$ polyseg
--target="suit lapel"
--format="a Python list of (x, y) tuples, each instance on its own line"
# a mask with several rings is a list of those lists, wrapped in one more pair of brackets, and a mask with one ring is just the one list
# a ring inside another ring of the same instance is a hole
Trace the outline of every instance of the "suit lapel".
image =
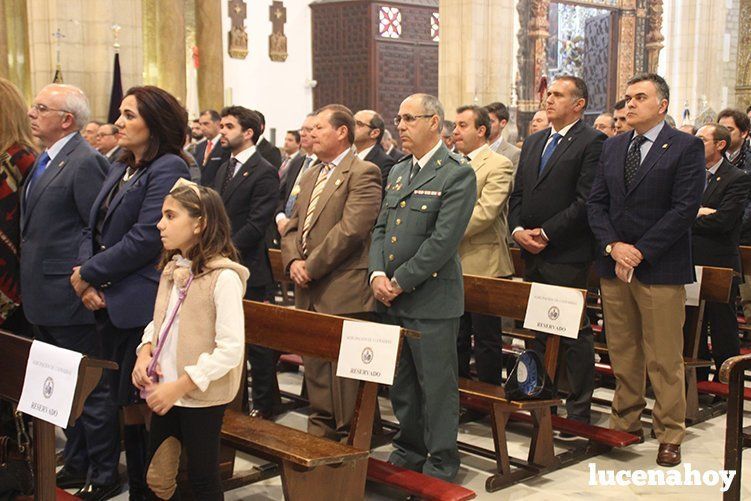
[[(442, 144), (425, 166), (421, 168), (412, 181), (400, 195), (403, 198), (410, 195), (415, 190), (432, 180), (436, 175), (436, 171), (444, 165), (449, 155), (449, 150)], [(411, 170), (411, 162), (408, 171)]]
[(720, 165), (715, 174), (709, 181), (705, 190), (702, 197), (702, 205), (709, 201), (714, 192), (722, 181), (722, 177), (726, 174), (727, 170), (726, 161), (723, 161)]
[[(109, 205), (105, 219), (106, 222), (119, 204), (123, 199), (125, 194), (131, 189), (141, 176), (143, 176), (146, 171), (149, 167), (149, 166), (138, 169), (128, 181), (124, 183), (122, 187), (111, 201)], [(119, 182), (124, 172), (118, 177), (116, 181)]]
[(560, 140), (547, 163), (543, 172), (539, 176), (539, 166), (544, 149), (544, 146), (547, 142), (547, 137), (543, 145), (543, 152), (541, 152), (538, 161), (538, 166), (537, 170), (538, 174), (537, 184), (543, 181), (555, 167), (557, 162), (569, 147), (572, 144), (576, 141), (582, 126), (581, 120), (579, 120)]
[(32, 186), (32, 190), (27, 199), (26, 219), (30, 213), (39, 199), (40, 199), (42, 194), (52, 181), (60, 174), (67, 164), (69, 155), (71, 154), (83, 139), (77, 132), (56, 156), (48, 165), (37, 181)]
[(123, 176), (126, 169), (125, 164), (111, 164), (110, 171), (110, 175), (105, 180), (99, 193), (92, 206), (89, 219), (89, 223), (91, 227), (95, 226), (98, 213), (100, 207), (114, 186)]
[[(631, 193), (641, 182), (662, 156), (670, 148), (670, 140), (676, 131), (665, 122), (663, 127), (650, 149), (646, 157), (638, 169), (635, 177), (627, 190), (627, 194)], [(625, 165), (625, 156), (624, 163)]]
[(322, 211), (326, 204), (333, 194), (341, 185), (345, 183), (355, 156), (354, 152), (350, 151), (335, 169), (331, 172), (327, 181), (320, 195), (316, 206), (314, 210), (311, 222), (311, 227), (315, 224)]
[(534, 186), (538, 183), (539, 168), (544, 147), (550, 134), (550, 129), (547, 128), (548, 134), (541, 134), (536, 138), (536, 142), (530, 142), (530, 163), (524, 166), (525, 171), (522, 174), (526, 176), (524, 182), (525, 186)]
[[(247, 179), (248, 179), (253, 171), (253, 167), (260, 163), (260, 154), (257, 149), (251, 156), (232, 177), (225, 188), (222, 194), (223, 201), (227, 202), (236, 189)], [(231, 161), (226, 161), (216, 176), (218, 176), (220, 172), (223, 176), (226, 176), (226, 170), (231, 168)], [(224, 177), (218, 177), (219, 182), (223, 182)]]

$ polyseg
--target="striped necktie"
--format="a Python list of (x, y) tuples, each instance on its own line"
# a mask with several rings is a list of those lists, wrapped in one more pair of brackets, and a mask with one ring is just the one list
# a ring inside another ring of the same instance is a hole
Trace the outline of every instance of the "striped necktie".
[(329, 172), (334, 168), (334, 164), (323, 164), (318, 176), (313, 190), (311, 196), (304, 221), (302, 235), (302, 245), (304, 254), (307, 258), (307, 239), (315, 210), (319, 199), (328, 179)]

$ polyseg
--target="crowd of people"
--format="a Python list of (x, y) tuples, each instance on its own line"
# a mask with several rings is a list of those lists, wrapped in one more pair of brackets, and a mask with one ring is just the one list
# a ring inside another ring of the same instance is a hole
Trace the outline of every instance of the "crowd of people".
[[(526, 281), (585, 289), (593, 262), (598, 268), (611, 364), (616, 378), (611, 427), (644, 437), (641, 423), (647, 374), (654, 392), (653, 431), (659, 443), (658, 465), (679, 465), (685, 426), (683, 339), (685, 284), (695, 281), (694, 265), (723, 266), (737, 271), (730, 303), (707, 304), (700, 353), (718, 366), (740, 351), (734, 299), (751, 305), (751, 277), (742, 277), (738, 245), (751, 243), (751, 154), (748, 140), (751, 110), (723, 109), (716, 123), (675, 127), (668, 122), (669, 86), (658, 74), (634, 76), (613, 111), (585, 120), (589, 92), (582, 78), (561, 75), (550, 84), (542, 109), (531, 118), (527, 138), (513, 145), (508, 138), (509, 111), (503, 103), (459, 106), (449, 121), (438, 98), (423, 93), (405, 97), (393, 122), (401, 150), (378, 112), (330, 104), (304, 116), (299, 130), (286, 131), (281, 150), (265, 139), (265, 115), (239, 105), (203, 112), (193, 121), (175, 97), (160, 88), (144, 85), (127, 90), (116, 123), (92, 122), (85, 94), (73, 85), (51, 84), (42, 89), (28, 108), (15, 86), (0, 78), (0, 147), (2, 223), (0, 314), (4, 327), (45, 342), (118, 363), (91, 393), (75, 426), (69, 427), (57, 483), (84, 499), (107, 499), (119, 492), (120, 414), (130, 499), (173, 498), (181, 448), (187, 450), (189, 482), (197, 499), (222, 499), (218, 465), (219, 436), (224, 410), (239, 390), (245, 343), (242, 299), (272, 302), (276, 287), (267, 249), (279, 246), (286, 275), (295, 283), (295, 308), (406, 327), (422, 334), (405, 342), (389, 397), (400, 425), (389, 462), (451, 482), (458, 472), (459, 377), (472, 377), (471, 359), (479, 381), (503, 385), (501, 318), (464, 312), (462, 273), (507, 279), (515, 274), (509, 246), (521, 248)], [(336, 377), (336, 363), (305, 358), (305, 383), (310, 404), (309, 433), (334, 440), (346, 439), (356, 405), (357, 381)], [(565, 339), (566, 417), (586, 423), (591, 419), (595, 361), (593, 329), (585, 321), (576, 339)], [(253, 384), (244, 399), (249, 415), (270, 420), (281, 411), (276, 371), (279, 353), (252, 345), (246, 350)], [(536, 349), (544, 352), (544, 338), (539, 336)]]

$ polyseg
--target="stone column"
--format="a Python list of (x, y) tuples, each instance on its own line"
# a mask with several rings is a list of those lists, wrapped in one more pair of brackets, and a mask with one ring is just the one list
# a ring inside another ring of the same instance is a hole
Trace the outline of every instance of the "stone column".
[(155, 38), (156, 73), (158, 85), (171, 93), (183, 103), (185, 103), (186, 93), (185, 19), (184, 0), (160, 0), (156, 3)]
[(663, 47), (664, 37), (662, 33), (663, 0), (648, 0), (648, 9), (646, 46), (648, 54), (647, 66), (648, 72), (656, 72), (658, 65), (660, 51)]
[(636, 0), (624, 0), (617, 29), (619, 34), (617, 82), (616, 96), (623, 96), (625, 92), (628, 80), (633, 77), (636, 72), (635, 61), (636, 13)]
[(514, 17), (514, 0), (440, 0), (439, 87), (439, 97), (445, 108), (448, 118), (452, 117), (457, 106), (465, 104), (483, 105), (499, 100), (509, 105), (515, 67), (513, 47), (515, 34)]
[(199, 63), (198, 72), (198, 94), (200, 109), (221, 109), (223, 105), (224, 82), (223, 75), (223, 52), (222, 17), (220, 0), (203, 0), (195, 2), (196, 44), (198, 48)]

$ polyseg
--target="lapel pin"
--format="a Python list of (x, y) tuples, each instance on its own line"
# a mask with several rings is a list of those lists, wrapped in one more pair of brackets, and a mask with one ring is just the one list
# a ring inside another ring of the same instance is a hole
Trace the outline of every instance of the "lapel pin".
[(664, 149), (667, 149), (668, 147), (668, 143), (666, 143), (662, 145), (663, 150)]
[(441, 160), (439, 159), (440, 160), (436, 160), (436, 163), (439, 167), (441, 164)]
[(243, 173), (243, 176), (246, 177), (250, 174), (246, 171), (246, 172)]
[(337, 179), (335, 182), (335, 186), (339, 186), (341, 183), (341, 179)]
[(717, 178), (716, 176), (716, 181), (718, 181), (718, 183), (721, 179), (722, 178), (718, 176)]
[(61, 161), (59, 165), (59, 168), (62, 168), (65, 164), (66, 162), (65, 161)]

